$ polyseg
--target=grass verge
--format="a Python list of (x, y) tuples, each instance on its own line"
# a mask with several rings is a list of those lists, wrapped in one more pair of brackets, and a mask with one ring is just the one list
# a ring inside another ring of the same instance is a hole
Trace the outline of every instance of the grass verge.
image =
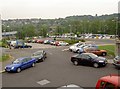
[(107, 55), (111, 57), (115, 57), (115, 45), (105, 45), (103, 46), (99, 46), (99, 49), (104, 50), (108, 51), (107, 52)]
[(8, 54), (3, 54), (0, 58), (0, 62), (2, 62), (10, 59), (12, 57)]

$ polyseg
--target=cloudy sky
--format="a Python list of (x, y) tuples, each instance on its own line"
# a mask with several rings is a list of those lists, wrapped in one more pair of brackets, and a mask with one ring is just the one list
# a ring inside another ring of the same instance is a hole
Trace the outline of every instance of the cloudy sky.
[(0, 0), (0, 12), (2, 19), (8, 19), (25, 18), (35, 18), (50, 19), (59, 18), (63, 18), (67, 16), (78, 15), (94, 15), (96, 14), (100, 15), (105, 14), (110, 14), (117, 13), (118, 11), (118, 1), (120, 0)]

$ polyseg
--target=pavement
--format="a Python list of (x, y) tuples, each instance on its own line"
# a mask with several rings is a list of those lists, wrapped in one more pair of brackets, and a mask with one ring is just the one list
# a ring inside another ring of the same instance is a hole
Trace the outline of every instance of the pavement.
[[(54, 49), (59, 48), (63, 48), (62, 51), (68, 51), (69, 50), (69, 46), (65, 47), (67, 46), (61, 47), (63, 46), (55, 46), (47, 44), (46, 45), (44, 44), (28, 43), (28, 45), (32, 45), (31, 51), (32, 49), (33, 51), (39, 49), (51, 49), (56, 48)], [(11, 50), (7, 48), (0, 48), (1, 54), (0, 54), (1, 56), (3, 52), (4, 53), (11, 54), (11, 56), (17, 53), (19, 50), (24, 50), (22, 51), (28, 50), (30, 49), (24, 49), (26, 50), (22, 49), (11, 49)], [(4, 69), (5, 65), (9, 64), (9, 62), (10, 64), (12, 60), (13, 61), (16, 57), (17, 59), (19, 54), (18, 54), (14, 57), (11, 58), (13, 59), (3, 62), (5, 63), (1, 63), (0, 61), (1, 66), (0, 64), (0, 73), (4, 73), (6, 71)], [(96, 44), (99, 45), (113, 45), (113, 43), (109, 43), (103, 44), (103, 42), (96, 41)], [(108, 63), (112, 64), (113, 63), (113, 59), (108, 59)], [(87, 41), (87, 43), (93, 43), (93, 41)], [(14, 51), (15, 51), (16, 53), (10, 53)], [(26, 55), (21, 54), (24, 56)], [(27, 54), (26, 52), (25, 54)], [(111, 41), (110, 40), (110, 42), (111, 42)], [(29, 54), (29, 56), (30, 56), (30, 55)], [(21, 57), (22, 57), (22, 56), (21, 55)]]
[[(29, 43), (34, 46), (32, 47), (34, 48), (22, 49), (4, 49), (3, 51), (4, 53), (8, 53), (12, 56), (15, 56), (12, 59), (4, 62), (0, 66), (1, 67), (2, 67), (1, 71), (2, 73), (0, 75), (2, 75), (2, 82), (3, 86), (10, 87), (31, 87), (60, 87), (66, 85), (73, 84), (84, 87), (94, 87), (98, 79), (103, 76), (111, 74), (116, 74), (119, 72), (115, 68), (111, 63), (113, 62), (112, 59), (108, 61), (109, 63), (106, 67), (102, 68), (96, 68), (84, 66), (74, 66), (70, 61), (71, 56), (74, 55), (75, 55), (75, 53), (69, 52), (68, 46), (62, 47), (54, 47), (50, 45), (45, 45), (41, 44)], [(33, 53), (41, 49), (45, 50), (47, 53), (47, 58), (44, 62), (38, 63), (37, 63), (35, 67), (24, 70), (20, 73), (8, 73), (4, 72), (4, 67), (8, 64), (9, 64), (15, 59), (20, 57), (29, 56)]]

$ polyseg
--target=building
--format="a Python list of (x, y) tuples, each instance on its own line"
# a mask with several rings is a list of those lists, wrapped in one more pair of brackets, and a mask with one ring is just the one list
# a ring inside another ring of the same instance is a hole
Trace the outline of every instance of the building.
[(17, 33), (17, 31), (13, 31), (11, 32), (3, 32), (2, 35), (3, 39), (4, 37), (7, 38), (5, 37), (14, 38), (17, 36), (15, 36)]

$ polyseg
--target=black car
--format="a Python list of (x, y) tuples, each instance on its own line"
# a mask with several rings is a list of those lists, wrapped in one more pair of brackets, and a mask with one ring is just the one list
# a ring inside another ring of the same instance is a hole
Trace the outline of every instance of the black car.
[(120, 56), (116, 56), (114, 59), (113, 64), (116, 68), (120, 68)]
[(43, 50), (39, 50), (41, 51), (38, 51), (32, 54), (32, 58), (35, 58), (36, 60), (36, 62), (41, 62), (45, 60), (46, 56), (46, 52)]
[(81, 53), (83, 54), (78, 54), (71, 57), (71, 61), (72, 61), (74, 65), (80, 65), (78, 64), (85, 65), (92, 66), (96, 68), (100, 67), (101, 66), (106, 66), (107, 62), (106, 58), (102, 57), (98, 57), (98, 56), (92, 53)]
[(32, 48), (32, 46), (30, 45), (17, 45), (13, 47), (15, 48), (13, 49), (22, 48)]

